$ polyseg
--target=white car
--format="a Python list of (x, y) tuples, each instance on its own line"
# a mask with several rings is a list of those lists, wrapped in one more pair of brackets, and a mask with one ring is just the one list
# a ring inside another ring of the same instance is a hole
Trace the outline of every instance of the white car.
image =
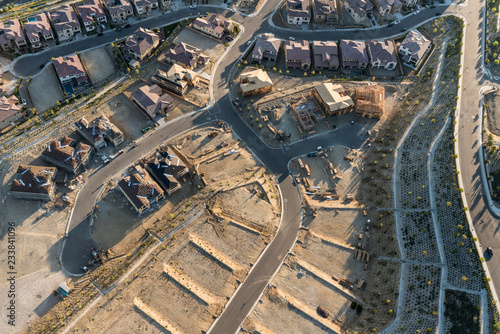
[(294, 41), (295, 41), (295, 38), (293, 37), (289, 37), (289, 40)]
[(247, 46), (250, 46), (252, 44), (252, 40), (250, 40), (247, 42)]
[(401, 21), (399, 20), (397, 20), (392, 23), (397, 24), (401, 23)]
[(197, 7), (193, 5), (192, 5), (188, 7), (191, 9), (195, 9)]
[(27, 103), (25, 99), (22, 99), (22, 104), (24, 105), (28, 104)]
[(418, 15), (416, 14), (420, 13), (420, 10), (417, 10), (413, 12), (414, 15)]

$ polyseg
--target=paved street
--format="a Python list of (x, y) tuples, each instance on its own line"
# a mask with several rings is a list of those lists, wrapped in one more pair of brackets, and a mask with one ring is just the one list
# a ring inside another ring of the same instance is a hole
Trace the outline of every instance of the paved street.
[[(355, 148), (361, 147), (366, 139), (365, 130), (358, 124), (344, 126), (332, 131), (304, 140), (282, 149), (273, 149), (264, 144), (233, 109), (226, 85), (215, 86), (214, 97), (216, 103), (211, 110), (178, 120), (152, 133), (139, 142), (138, 147), (126, 152), (91, 176), (85, 184), (75, 205), (69, 229), (69, 237), (65, 243), (62, 256), (64, 269), (73, 274), (81, 274), (79, 266), (86, 263), (91, 239), (88, 223), (94, 202), (99, 193), (100, 187), (116, 174), (164, 141), (189, 128), (215, 118), (225, 120), (233, 126), (233, 130), (277, 177), (283, 198), (284, 213), (278, 234), (265, 251), (211, 330), (212, 333), (235, 333), (256, 302), (294, 243), (301, 222), (300, 199), (288, 171), (287, 164), (291, 157), (309, 152), (319, 146), (343, 145)], [(193, 10), (185, 9), (160, 16), (150, 20), (140, 21), (131, 27), (120, 32), (111, 31), (100, 37), (90, 37), (71, 43), (67, 43), (38, 54), (20, 58), (13, 65), (14, 73), (25, 77), (39, 73), (39, 65), (48, 62), (50, 58), (68, 54), (111, 42), (129, 35), (139, 26), (155, 28), (183, 18), (192, 13), (211, 11), (220, 12), (238, 22), (242, 23), (245, 29), (244, 35), (234, 42), (233, 48), (219, 64), (214, 77), (229, 80), (229, 73), (246, 47), (246, 42), (258, 33), (271, 32), (284, 39), (292, 36), (298, 39), (317, 40), (360, 39), (378, 39), (399, 34), (402, 28), (410, 28), (434, 17), (436, 12), (443, 12), (445, 8), (425, 9), (418, 15), (410, 15), (399, 24), (389, 28), (385, 27), (360, 31), (321, 31), (312, 33), (305, 31), (290, 31), (270, 25), (268, 20), (279, 2), (275, 0), (268, 0), (257, 15), (244, 17), (228, 11), (201, 6)], [(485, 203), (478, 156), (479, 117), (479, 87), (487, 83), (482, 74), (482, 47), (483, 1), (469, 1), (468, 6), (451, 6), (445, 11), (461, 14), (466, 20), (465, 62), (460, 106), (459, 153), (465, 190), (473, 220), (481, 242), (486, 247), (491, 246), (499, 252), (496, 219)], [(488, 263), (496, 288), (500, 289), (500, 271), (496, 270), (500, 261), (498, 256), (492, 258)]]

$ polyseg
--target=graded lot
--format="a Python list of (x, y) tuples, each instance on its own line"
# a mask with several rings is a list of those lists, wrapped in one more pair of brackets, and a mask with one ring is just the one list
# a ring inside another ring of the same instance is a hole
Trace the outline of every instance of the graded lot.
[(96, 84), (104, 80), (116, 72), (115, 62), (109, 53), (107, 46), (102, 46), (102, 47), (80, 53), (79, 56), (82, 62), (92, 84)]
[(34, 107), (39, 111), (45, 111), (46, 109), (54, 107), (58, 101), (62, 100), (64, 96), (58, 77), (53, 66), (49, 65), (36, 77), (32, 78), (28, 86), (28, 90)]

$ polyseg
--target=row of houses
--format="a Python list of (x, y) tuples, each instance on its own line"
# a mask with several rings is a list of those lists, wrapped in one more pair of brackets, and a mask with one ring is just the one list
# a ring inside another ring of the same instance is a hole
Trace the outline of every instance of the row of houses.
[(159, 2), (164, 9), (170, 8), (171, 4), (171, 0), (134, 0), (129, 1), (125, 0), (86, 0), (75, 4), (65, 4), (53, 11), (40, 13), (22, 22), (18, 19), (14, 19), (0, 23), (0, 45), (3, 51), (10, 51), (27, 46), (27, 40), (34, 49), (42, 47), (43, 41), (48, 41), (53, 40), (57, 37), (59, 41), (63, 41), (72, 38), (78, 33), (84, 31), (89, 33), (97, 30), (100, 25), (110, 22), (117, 23), (122, 23), (135, 14), (140, 15), (150, 14), (152, 10), (159, 8)]
[(259, 36), (251, 53), (250, 58), (252, 62), (260, 64), (264, 61), (275, 63), (282, 47), (285, 53), (286, 67), (292, 69), (301, 69), (306, 70), (312, 67), (318, 70), (336, 70), (340, 68), (362, 70), (366, 69), (369, 65), (373, 68), (381, 68), (392, 71), (397, 66), (398, 58), (396, 54), (398, 51), (404, 62), (411, 66), (417, 66), (430, 48), (431, 41), (416, 30), (410, 30), (397, 49), (393, 40), (378, 41), (368, 40), (370, 41), (341, 40), (339, 44), (333, 41), (314, 41), (310, 43), (304, 40), (293, 41), (289, 40), (284, 42), (270, 34), (264, 34)]
[(337, 24), (339, 20), (340, 5), (348, 12), (349, 12), (356, 22), (360, 22), (366, 19), (368, 14), (377, 11), (379, 15), (384, 16), (400, 12), (403, 6), (410, 7), (415, 6), (417, 0), (287, 0), (286, 4), (287, 22), (295, 25), (307, 24), (311, 22)]

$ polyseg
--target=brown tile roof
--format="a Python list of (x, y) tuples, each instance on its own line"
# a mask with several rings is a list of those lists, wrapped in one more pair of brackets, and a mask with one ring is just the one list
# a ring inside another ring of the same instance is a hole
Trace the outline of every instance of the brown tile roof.
[(80, 27), (77, 17), (76, 13), (71, 5), (64, 4), (58, 9), (54, 11), (49, 13), (50, 18), (53, 24), (56, 31), (66, 30), (67, 29), (71, 29), (74, 27)]
[(90, 22), (94, 21), (93, 15), (95, 18), (106, 17), (105, 13), (103, 9), (98, 0), (87, 0), (77, 5), (77, 7), (83, 22)]
[(411, 56), (418, 61), (421, 59), (431, 44), (431, 41), (429, 40), (419, 32), (416, 30), (410, 30), (406, 37), (400, 45), (400, 47), (406, 48), (412, 52)]
[(17, 41), (15, 42), (25, 41), (25, 37), (19, 19), (7, 21), (0, 23), (0, 44), (7, 44), (11, 41)]
[(165, 57), (169, 58), (187, 67), (195, 67), (199, 61), (203, 64), (207, 62), (209, 58), (204, 54), (203, 54), (201, 50), (183, 42), (179, 43), (181, 44), (177, 44), (172, 48), (171, 48), (165, 53)]
[(122, 12), (133, 11), (133, 7), (132, 6), (128, 1), (124, 0), (105, 0), (104, 2), (107, 8), (111, 15), (114, 14), (120, 13)]
[(220, 34), (221, 34), (226, 30), (232, 32), (234, 28), (233, 23), (229, 20), (222, 16), (214, 13), (210, 13), (210, 14), (202, 18), (196, 18), (193, 24), (201, 27), (205, 27), (209, 29), (213, 30)]
[(124, 134), (104, 115), (102, 115), (89, 122), (83, 117), (78, 121), (73, 124), (83, 133), (85, 138), (90, 141), (94, 144), (98, 142), (102, 137), (106, 136), (112, 139), (116, 138)]
[(323, 67), (327, 67), (338, 66), (339, 64), (338, 51), (338, 47), (336, 42), (330, 41), (314, 41), (313, 44), (315, 66)]
[(134, 53), (139, 55), (144, 56), (148, 49), (155, 44), (159, 42), (159, 36), (151, 30), (147, 29), (141, 27), (134, 32), (134, 35), (130, 36), (125, 40), (125, 44), (126, 48)]
[(40, 31), (44, 35), (53, 34), (48, 18), (46, 13), (42, 13), (32, 17), (33, 21), (27, 21), (23, 23), (28, 39), (39, 38)]
[(18, 113), (20, 113), (21, 107), (17, 98), (13, 95), (14, 96), (8, 97), (4, 96), (0, 98), (0, 122), (2, 122), (9, 118)]
[(337, 4), (336, 0), (313, 0), (316, 15), (337, 15)]
[(298, 61), (302, 63), (309, 64), (311, 63), (309, 44), (307, 40), (291, 41), (290, 40), (285, 42), (286, 56), (286, 61), (294, 61), (292, 60)]
[(366, 45), (364, 41), (346, 40), (340, 40), (340, 46), (342, 57), (343, 62), (367, 63), (368, 63), (368, 58), (366, 49)]
[(129, 176), (125, 177), (119, 181), (118, 185), (138, 209), (149, 203), (151, 196), (155, 198), (164, 193), (163, 189), (156, 183), (142, 167), (136, 165), (135, 172)]
[(367, 46), (370, 49), (371, 61), (390, 62), (397, 62), (397, 57), (393, 40), (377, 41), (373, 41), (369, 40)]
[(54, 58), (52, 61), (59, 77), (60, 78), (70, 75), (74, 75), (75, 76), (83, 74), (86, 75), (82, 64), (77, 54), (69, 56)]
[(274, 37), (274, 35), (269, 33), (265, 33), (258, 37), (251, 55), (252, 59), (262, 60), (265, 53), (272, 53), (273, 55), (277, 55), (279, 51), (282, 41), (279, 39)]
[(292, 17), (309, 17), (311, 16), (310, 9), (310, 4), (309, 0), (288, 0), (287, 3), (287, 7), (288, 15)]
[(132, 97), (148, 110), (148, 113), (152, 116), (158, 114), (162, 110), (169, 110), (174, 103), (173, 99), (170, 95), (166, 94), (162, 94), (162, 89), (155, 84), (149, 86), (145, 85), (139, 88), (133, 92)]
[(51, 189), (53, 186), (52, 180), (57, 169), (54, 167), (32, 166), (28, 165), (20, 165), (18, 169), (14, 179), (11, 184), (10, 191), (15, 192), (37, 193), (44, 194), (50, 194)]
[(367, 14), (367, 12), (372, 10), (373, 9), (373, 5), (371, 1), (367, 0), (342, 0), (344, 1), (350, 6), (357, 15), (361, 17), (365, 17)]
[(179, 184), (177, 179), (188, 172), (188, 169), (184, 162), (180, 159), (170, 147), (161, 147), (149, 161), (147, 165), (149, 169), (161, 184), (164, 189), (169, 190), (176, 188)]
[(51, 158), (72, 168), (76, 168), (82, 161), (82, 157), (86, 156), (91, 149), (89, 145), (84, 144), (80, 142), (74, 147), (70, 146), (74, 144), (74, 140), (68, 137), (64, 137), (59, 140), (54, 141), (43, 151), (42, 155)]

